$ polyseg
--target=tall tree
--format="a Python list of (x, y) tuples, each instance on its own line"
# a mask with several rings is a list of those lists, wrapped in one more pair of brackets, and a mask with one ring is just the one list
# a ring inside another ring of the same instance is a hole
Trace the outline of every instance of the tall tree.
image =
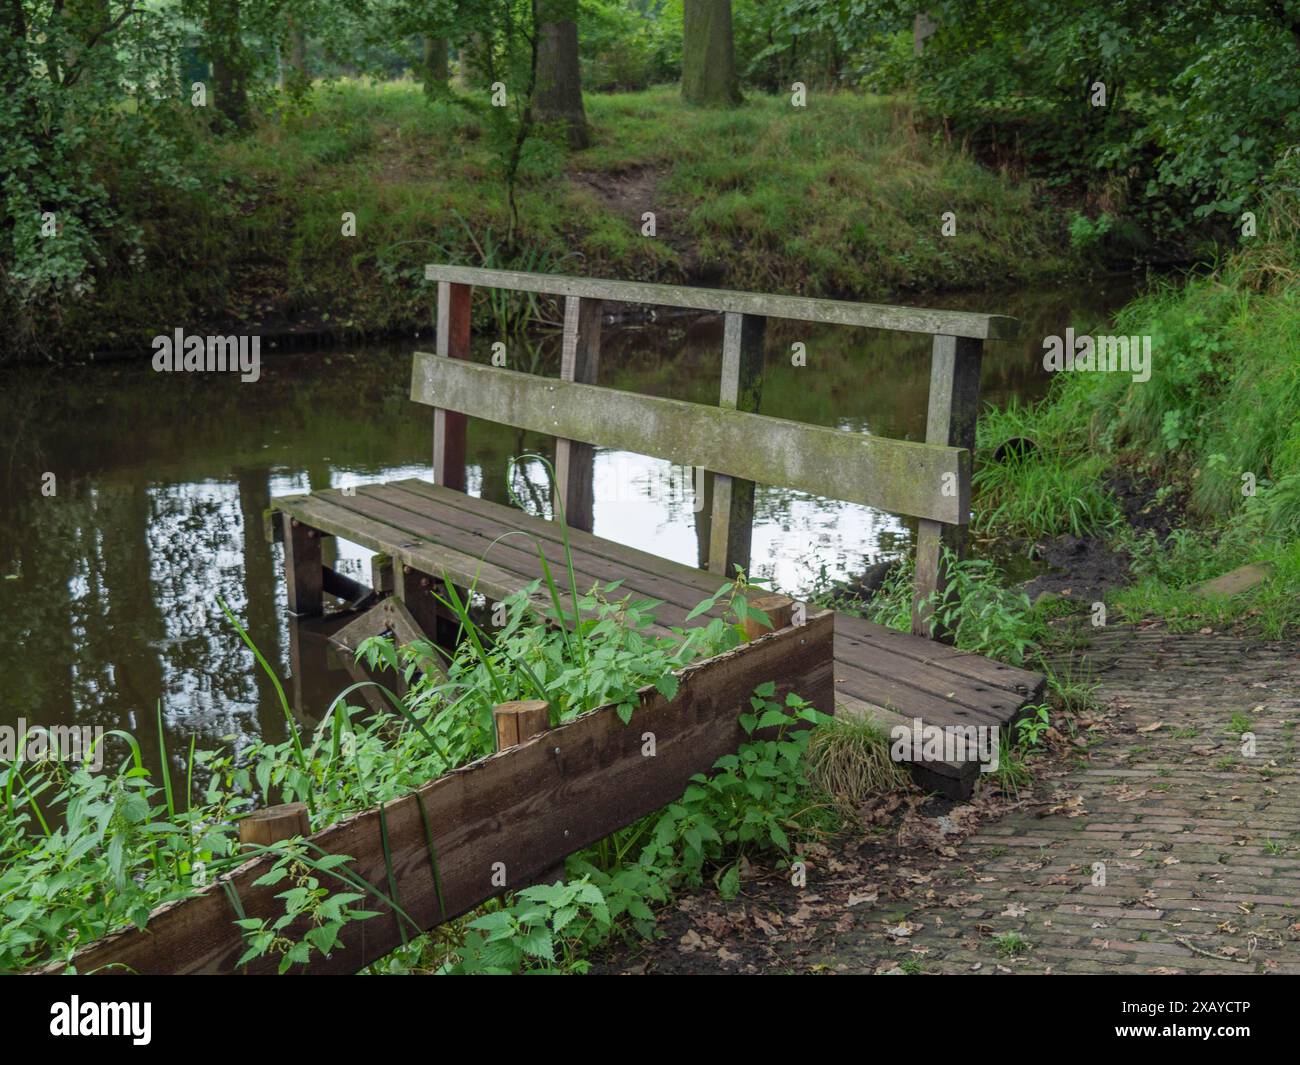
[(561, 123), (569, 145), (574, 148), (586, 148), (590, 142), (582, 97), (579, 66), (577, 16), (578, 0), (533, 0), (536, 41), (536, 67), (533, 106), (534, 118), (538, 123)]
[(293, 12), (288, 12), (287, 19), (288, 51), (287, 61), (290, 68), (301, 78), (305, 78), (307, 74), (306, 56), (307, 52), (307, 37), (301, 21)]
[(682, 96), (687, 103), (709, 107), (736, 107), (742, 99), (735, 65), (731, 5), (730, 0), (684, 0)]
[[(418, 38), (419, 53), (412, 66), (427, 98), (444, 96), (448, 89), (450, 46), (453, 40), (459, 37), (468, 21), (465, 0), (390, 0), (379, 8), (378, 18), (369, 13), (370, 0), (362, 0), (357, 5), (358, 17), (381, 31), (371, 44), (387, 47), (391, 36)], [(351, 4), (357, 0), (344, 0)]]
[(435, 96), (446, 91), (449, 73), (449, 40), (445, 37), (425, 35), (422, 39), (422, 60), (420, 74), (422, 85), (426, 96)]
[(205, 47), (212, 64), (215, 105), (220, 114), (238, 130), (246, 130), (251, 126), (248, 93), (252, 62), (241, 32), (241, 0), (207, 0), (204, 11), (203, 28)]

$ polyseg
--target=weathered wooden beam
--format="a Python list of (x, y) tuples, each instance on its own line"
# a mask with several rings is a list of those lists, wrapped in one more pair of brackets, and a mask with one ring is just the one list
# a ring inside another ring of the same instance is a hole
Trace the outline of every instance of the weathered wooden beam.
[[(970, 452), (957, 448), (888, 439), (743, 412), (548, 378), (416, 352), (413, 364), (412, 399), (529, 430), (660, 457), (683, 465), (702, 466), (727, 475), (869, 505), (891, 512), (959, 524), (968, 522)], [(943, 493), (948, 484), (957, 486), (955, 496)]]
[[(950, 336), (936, 336), (933, 341), (926, 438), (927, 443), (962, 448), (970, 455), (974, 452), (982, 351), (982, 341)], [(955, 496), (966, 499), (958, 521), (941, 521), (925, 515), (918, 524), (912, 626), (912, 633), (950, 642), (952, 638), (934, 615), (934, 602), (942, 602), (949, 580), (943, 561), (943, 548), (949, 548), (957, 558), (964, 557), (966, 542), (965, 527), (969, 519), (969, 492), (958, 486)]]
[(362, 583), (339, 572), (329, 566), (323, 566), (323, 591), (344, 601), (353, 609), (364, 609), (372, 604), (377, 598), (375, 591)]
[[(959, 762), (929, 761), (916, 761), (904, 763), (918, 786), (925, 791), (931, 791), (952, 799), (969, 799), (979, 775), (979, 762), (973, 758)], [(913, 729), (913, 719), (844, 693), (836, 692), (837, 715), (852, 720), (866, 720), (875, 725), (886, 737), (890, 737), (894, 728)], [(964, 748), (964, 740), (959, 743)]]
[[(561, 380), (595, 385), (598, 377), (602, 320), (602, 304), (600, 300), (568, 296), (566, 300), (560, 376)], [(590, 532), (593, 527), (594, 500), (593, 496), (594, 448), (587, 443), (561, 438), (556, 440), (555, 461), (556, 485), (560, 506), (554, 508), (557, 521), (561, 513), (569, 526)]]
[(303, 524), (286, 514), (281, 513), (280, 517), (284, 550), (288, 611), (296, 616), (314, 616), (323, 612), (323, 569), (319, 531)]
[(434, 643), (434, 636), (422, 627), (402, 599), (392, 598), (379, 604), (387, 622), (387, 626), (398, 646), (407, 646), (418, 642)]
[[(794, 690), (826, 713), (834, 713), (832, 674), (833, 612), (823, 610), (798, 627), (785, 629), (679, 671), (680, 689), (671, 702), (652, 687), (643, 688), (630, 723), (624, 726), (613, 705), (600, 708), (506, 750), (457, 769), (386, 805), (382, 826), (377, 808), (357, 813), (310, 837), (326, 853), (351, 855), (350, 869), (380, 890), (388, 892), (388, 847), (399, 904), (421, 930), (471, 911), (486, 900), (536, 880), (567, 856), (677, 799), (690, 780), (747, 739), (737, 720), (757, 685), (775, 680), (777, 699)], [(113, 964), (141, 974), (231, 973), (245, 948), (230, 895), (250, 918), (283, 914), (282, 885), (257, 885), (274, 863), (270, 856), (252, 860), (190, 897), (155, 909), (144, 931), (132, 929), (105, 938), (79, 951), (71, 961), (81, 973)], [(352, 973), (390, 952), (403, 941), (396, 913), (345, 926), (341, 943), (326, 956), (312, 958), (311, 973)], [(278, 956), (248, 962), (249, 973), (275, 972)], [(362, 906), (385, 910), (384, 901), (367, 897)], [(647, 732), (654, 736), (654, 757), (646, 756)], [(290, 927), (288, 936), (301, 936), (304, 927)]]
[[(471, 285), (442, 282), (438, 287), (438, 307), (436, 345), (438, 354), (451, 359), (468, 359), (470, 354), (471, 301), (472, 291)], [(439, 408), (434, 411), (433, 438), (433, 474), (435, 482), (461, 491), (465, 491), (466, 441), (467, 420), (464, 414)]]
[[(364, 640), (389, 633), (398, 647), (421, 643), (434, 644), (433, 638), (422, 628), (404, 602), (398, 598), (392, 597), (382, 601), (332, 635), (329, 642), (345, 654), (344, 667), (357, 680), (373, 680), (356, 661), (356, 651)], [(359, 690), (374, 709), (386, 712), (392, 707), (372, 684)], [(434, 652), (433, 656), (421, 656), (421, 672), (433, 672), (444, 678), (447, 674), (444, 665)], [(400, 675), (396, 680), (399, 693), (405, 686), (405, 678)]]
[(406, 608), (416, 629), (424, 633), (431, 642), (436, 642), (439, 629), (439, 617), (445, 613), (445, 608), (441, 608), (433, 594), (436, 588), (442, 583), (440, 578), (426, 572), (422, 572), (409, 564), (403, 564), (399, 571), (395, 571), (396, 597)]
[[(371, 550), (388, 552), (395, 560), (395, 574), (401, 574), (403, 566), (427, 577), (448, 573), (487, 596), (504, 599), (518, 592), (525, 583), (519, 576), (478, 556), (464, 553), (431, 542), (403, 536), (403, 543), (394, 544), (394, 529), (340, 506), (341, 500), (312, 496), (288, 496), (277, 498), (277, 505), (312, 525)], [(546, 594), (536, 594), (529, 600), (543, 616), (550, 616), (554, 608)], [(420, 593), (398, 580), (397, 594), (407, 591), (407, 604)], [(413, 609), (412, 614), (420, 619), (421, 612)]]
[[(748, 574), (750, 568), (755, 485), (753, 480), (732, 477), (725, 473), (714, 473), (708, 566), (710, 571), (731, 579), (736, 575), (737, 567)], [(724, 336), (719, 405), (723, 409), (756, 412), (761, 398), (764, 337), (766, 318), (729, 312), (724, 317)]]
[(687, 308), (716, 312), (730, 312), (824, 323), (985, 339), (1015, 339), (1018, 321), (1006, 316), (733, 291), (622, 281), (615, 281), (437, 264), (428, 264), (425, 269), (426, 280), (584, 298)]
[(375, 713), (389, 713), (393, 709), (377, 686), (379, 682), (362, 663), (357, 660), (356, 651), (364, 640), (384, 634), (388, 628), (388, 619), (381, 603), (372, 607), (329, 637), (330, 644), (341, 652), (341, 664), (352, 679), (362, 685), (357, 691)]
[(392, 557), (384, 552), (376, 552), (371, 559), (372, 586), (378, 595), (387, 595), (393, 593), (395, 586)]
[(388, 619), (380, 604), (371, 608), (328, 637), (330, 643), (341, 650), (354, 654), (364, 640), (382, 635), (388, 629)]

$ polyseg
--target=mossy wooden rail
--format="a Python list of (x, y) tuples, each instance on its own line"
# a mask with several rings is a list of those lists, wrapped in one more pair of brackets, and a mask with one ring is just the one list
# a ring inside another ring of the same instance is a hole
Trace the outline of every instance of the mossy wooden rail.
[[(503, 707), (497, 730), (510, 746), (451, 772), (385, 805), (382, 823), (377, 808), (357, 813), (308, 837), (323, 853), (349, 855), (349, 870), (392, 897), (410, 922), (377, 897), (359, 904), (382, 915), (345, 926), (340, 943), (325, 956), (315, 955), (306, 970), (312, 974), (353, 973), (395, 949), (408, 937), (466, 913), (490, 899), (545, 878), (567, 856), (679, 798), (694, 774), (709, 771), (720, 756), (733, 752), (746, 738), (738, 720), (756, 686), (774, 679), (778, 699), (793, 691), (824, 712), (834, 712), (832, 673), (833, 613), (822, 611), (679, 671), (680, 687), (672, 701), (647, 686), (628, 725), (607, 705), (535, 735), (545, 720), (528, 703)], [(283, 914), (277, 887), (255, 884), (274, 864), (265, 854), (247, 863), (192, 896), (156, 909), (143, 930), (122, 931), (85, 947), (71, 959), (78, 972), (123, 971), (159, 975), (275, 972), (279, 957), (263, 957), (236, 968), (246, 945), (233, 921), (242, 914), (263, 919)], [(297, 830), (297, 811), (287, 818), (277, 811), (277, 819), (291, 821), (290, 836)], [(654, 734), (653, 756), (646, 754), (646, 733)], [(285, 934), (295, 940), (306, 928), (292, 926)], [(385, 832), (392, 865), (385, 859)]]
[[(393, 591), (421, 630), (432, 635), (439, 621), (429, 589), (447, 579), (498, 600), (526, 588), (541, 574), (537, 551), (506, 533), (523, 532), (542, 547), (552, 570), (563, 567), (565, 549), (559, 524), (466, 493), (466, 425), (471, 416), (556, 437), (555, 517), (562, 515), (581, 592), (596, 582), (624, 581), (623, 589), (662, 601), (656, 619), (662, 627), (680, 626), (697, 602), (716, 592), (721, 575), (750, 570), (755, 481), (795, 489), (914, 517), (918, 522), (911, 633), (899, 633), (843, 614), (836, 623), (835, 666), (839, 705), (887, 724), (1008, 727), (1042, 694), (1043, 677), (949, 647), (933, 609), (945, 592), (944, 547), (961, 557), (970, 515), (971, 468), (983, 343), (1015, 336), (1017, 322), (1004, 316), (436, 265), (429, 265), (425, 277), (438, 285), (437, 351), (413, 356), (411, 398), (433, 408), (432, 482), (408, 480), (275, 499), (268, 532), (284, 542), (289, 609), (302, 617), (319, 615), (338, 578), (321, 565), (320, 535), (338, 536), (380, 553), (392, 562)], [(757, 414), (763, 380), (763, 342), (767, 317), (933, 334), (926, 440), (913, 443)], [(603, 307), (614, 300), (712, 311), (723, 315), (722, 368), (716, 406), (630, 393), (598, 385)], [(700, 523), (707, 573), (592, 535), (594, 449), (597, 445), (642, 453), (707, 471)], [(563, 299), (564, 323), (559, 379), (470, 362), (470, 308), (475, 286), (551, 295)], [(969, 794), (978, 768), (973, 762), (913, 765), (923, 783), (952, 795)]]

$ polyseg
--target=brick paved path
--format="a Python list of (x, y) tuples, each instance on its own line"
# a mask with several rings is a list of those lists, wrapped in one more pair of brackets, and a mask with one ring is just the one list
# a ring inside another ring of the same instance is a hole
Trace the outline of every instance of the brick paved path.
[[(1095, 635), (1088, 651), (1103, 700), (1111, 709), (1110, 728), (1094, 743), (1090, 758), (1044, 784), (1034, 803), (987, 822), (957, 846), (955, 859), (930, 868), (923, 897), (891, 910), (862, 907), (854, 928), (839, 935), (821, 963), (837, 971), (1149, 973), (1153, 972), (1300, 973), (1300, 797), (1294, 729), (1300, 714), (1300, 647), (1251, 644), (1226, 635), (1176, 635), (1152, 630), (1110, 629)], [(1255, 735), (1255, 757), (1242, 755), (1242, 728)], [(1094, 863), (1104, 863), (1105, 885), (1094, 884)]]

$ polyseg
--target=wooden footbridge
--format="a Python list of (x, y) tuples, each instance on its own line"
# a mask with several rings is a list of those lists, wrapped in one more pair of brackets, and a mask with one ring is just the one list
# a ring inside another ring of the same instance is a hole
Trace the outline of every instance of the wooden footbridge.
[[(622, 579), (622, 590), (663, 601), (655, 616), (663, 627), (681, 625), (694, 605), (716, 591), (721, 577), (749, 567), (755, 481), (779, 485), (919, 519), (912, 633), (897, 632), (842, 613), (834, 617), (834, 686), (838, 711), (872, 716), (882, 724), (1009, 725), (1043, 694), (1043, 677), (953, 648), (937, 625), (934, 607), (945, 591), (943, 548), (962, 555), (970, 509), (971, 469), (983, 343), (1015, 336), (1016, 320), (994, 315), (432, 265), (426, 279), (439, 284), (436, 354), (415, 353), (410, 398), (433, 408), (433, 477), (275, 499), (269, 532), (284, 543), (289, 609), (301, 617), (321, 614), (327, 593), (364, 605), (390, 593), (394, 601), (349, 626), (356, 634), (387, 629), (403, 639), (415, 630), (436, 636), (440, 618), (430, 589), (447, 580), (497, 599), (516, 593), (542, 576), (537, 553), (515, 538), (497, 542), (504, 533), (522, 529), (543, 545), (552, 568), (564, 565), (559, 524), (465, 494), (466, 418), (477, 417), (556, 437), (556, 516), (566, 515), (573, 562), (581, 588)], [(926, 441), (910, 442), (794, 422), (756, 414), (762, 383), (763, 336), (767, 317), (932, 334), (933, 343)], [(618, 448), (709, 470), (708, 573), (591, 534), (592, 447)], [(724, 315), (722, 373), (716, 407), (598, 386), (603, 307), (614, 302), (695, 309)], [(558, 379), (470, 362), (470, 301), (475, 286), (562, 297), (565, 306), (561, 371)], [(320, 537), (334, 535), (372, 550), (392, 568), (378, 568), (370, 590), (322, 566)], [(913, 767), (923, 784), (951, 795), (968, 795), (978, 770), (975, 762), (928, 762)]]

